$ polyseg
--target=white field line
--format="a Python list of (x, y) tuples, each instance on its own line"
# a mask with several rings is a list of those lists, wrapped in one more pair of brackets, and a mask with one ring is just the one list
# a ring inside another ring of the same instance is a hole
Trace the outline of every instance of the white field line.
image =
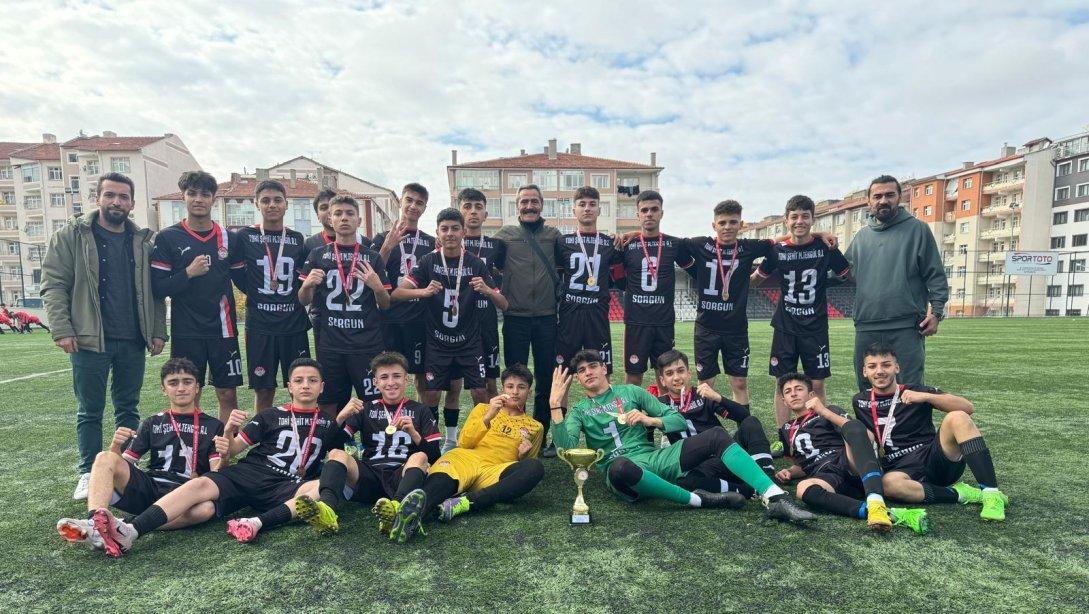
[(27, 375), (19, 377), (4, 380), (0, 380), (0, 385), (7, 384), (13, 382), (51, 375), (61, 373), (68, 372), (72, 370), (71, 368), (64, 369)]

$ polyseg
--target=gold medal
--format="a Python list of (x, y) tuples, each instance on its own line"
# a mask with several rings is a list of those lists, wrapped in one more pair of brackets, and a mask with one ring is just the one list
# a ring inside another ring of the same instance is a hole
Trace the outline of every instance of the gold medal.
[(618, 414), (616, 419), (618, 423), (622, 425), (626, 425), (627, 423), (627, 417), (626, 415), (621, 413), (622, 414)]
[(272, 293), (276, 293), (278, 289), (279, 285), (279, 283), (278, 279), (273, 279), (270, 283), (270, 285)]
[(451, 315), (456, 317), (458, 314), (458, 308), (456, 303), (451, 306), (451, 307), (450, 311)]
[(591, 276), (587, 278), (587, 285), (591, 287), (596, 286), (596, 278), (592, 276)]
[(385, 428), (385, 433), (388, 435), (394, 435), (397, 431), (396, 427), (391, 424)]
[(218, 256), (220, 260), (225, 260), (228, 256), (228, 251), (227, 247), (220, 247), (218, 250)]
[(730, 296), (728, 290), (724, 289), (722, 295), (723, 300), (728, 301)]

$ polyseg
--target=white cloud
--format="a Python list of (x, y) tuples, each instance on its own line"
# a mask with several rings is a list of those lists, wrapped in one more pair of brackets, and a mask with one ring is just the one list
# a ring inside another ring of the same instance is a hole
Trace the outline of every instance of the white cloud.
[(327, 163), (393, 188), (420, 179), (444, 202), (449, 149), (456, 147), (462, 161), (540, 150), (549, 137), (582, 143), (584, 154), (641, 161), (657, 151), (668, 209), (665, 229), (681, 234), (703, 232), (708, 207), (727, 196), (740, 199), (750, 220), (776, 212), (791, 194), (807, 193), (818, 199), (843, 195), (884, 171), (905, 176), (938, 173), (965, 161), (995, 157), (1002, 142), (1019, 144), (1038, 136), (1062, 137), (1087, 123), (1085, 61), (1089, 56), (1089, 14), (1075, 2), (1026, 5), (1015, 2), (876, 5), (856, 2), (778, 3), (755, 9), (751, 3), (581, 3), (423, 2), (414, 4), (359, 1), (350, 3), (44, 3), (0, 23), (0, 70), (5, 86), (0, 94), (0, 140), (32, 140), (45, 131), (67, 138), (80, 129), (135, 134), (177, 133), (206, 168), (220, 176), (314, 151)]

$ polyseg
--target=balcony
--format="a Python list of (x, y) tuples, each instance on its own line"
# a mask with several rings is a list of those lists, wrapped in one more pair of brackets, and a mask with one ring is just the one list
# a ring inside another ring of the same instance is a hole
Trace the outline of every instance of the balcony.
[(1022, 203), (1020, 202), (1007, 202), (1005, 203), (993, 204), (985, 208), (981, 211), (981, 215), (985, 217), (1005, 216), (1010, 215), (1021, 209)]
[(943, 237), (942, 242), (945, 243), (954, 243), (955, 239), (955, 234), (953, 233), (949, 233), (951, 234), (945, 234)]
[(949, 223), (955, 223), (956, 217), (954, 211), (945, 213), (943, 218), (944, 222)]
[(992, 251), (980, 253), (978, 260), (980, 262), (985, 262), (989, 263), (996, 262), (1005, 262), (1006, 252), (1004, 251)]
[(1023, 174), (1017, 174), (1012, 177), (1006, 178), (998, 181), (994, 181), (983, 185), (983, 194), (992, 194), (1019, 191), (1023, 188), (1025, 179)]
[(945, 201), (956, 201), (958, 197), (958, 193), (957, 189), (952, 191), (945, 191)]
[(984, 285), (995, 286), (1006, 285), (1010, 285), (1014, 283), (1014, 277), (1007, 278), (1004, 273), (998, 272), (1000, 273), (992, 273), (977, 276), (977, 285)]
[(1019, 237), (1020, 225), (1011, 227), (994, 228), (982, 231), (979, 235), (981, 239), (988, 240), (1003, 238)]

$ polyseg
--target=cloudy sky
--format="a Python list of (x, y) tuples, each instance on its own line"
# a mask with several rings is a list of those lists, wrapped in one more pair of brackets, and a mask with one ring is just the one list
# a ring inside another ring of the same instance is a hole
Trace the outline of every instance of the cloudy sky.
[(909, 178), (949, 170), (963, 161), (996, 158), (1000, 145), (1080, 132), (1089, 124), (1089, 10), (1083, 2), (896, 2), (887, 7), (870, 2), (738, 2), (378, 2), (1, 2), (5, 17), (0, 24), (0, 140), (37, 140), (44, 131), (69, 139), (81, 129), (92, 135), (108, 129), (123, 135), (178, 133), (206, 170), (222, 176), (304, 154), (391, 188), (415, 179), (444, 195), (451, 148), (463, 162), (541, 150), (549, 138), (582, 143), (584, 154), (638, 161), (657, 151), (667, 208), (665, 230), (686, 235), (703, 229), (710, 206), (728, 196), (742, 201), (750, 221), (778, 211), (790, 194), (806, 193), (818, 200), (844, 195), (883, 171)]

